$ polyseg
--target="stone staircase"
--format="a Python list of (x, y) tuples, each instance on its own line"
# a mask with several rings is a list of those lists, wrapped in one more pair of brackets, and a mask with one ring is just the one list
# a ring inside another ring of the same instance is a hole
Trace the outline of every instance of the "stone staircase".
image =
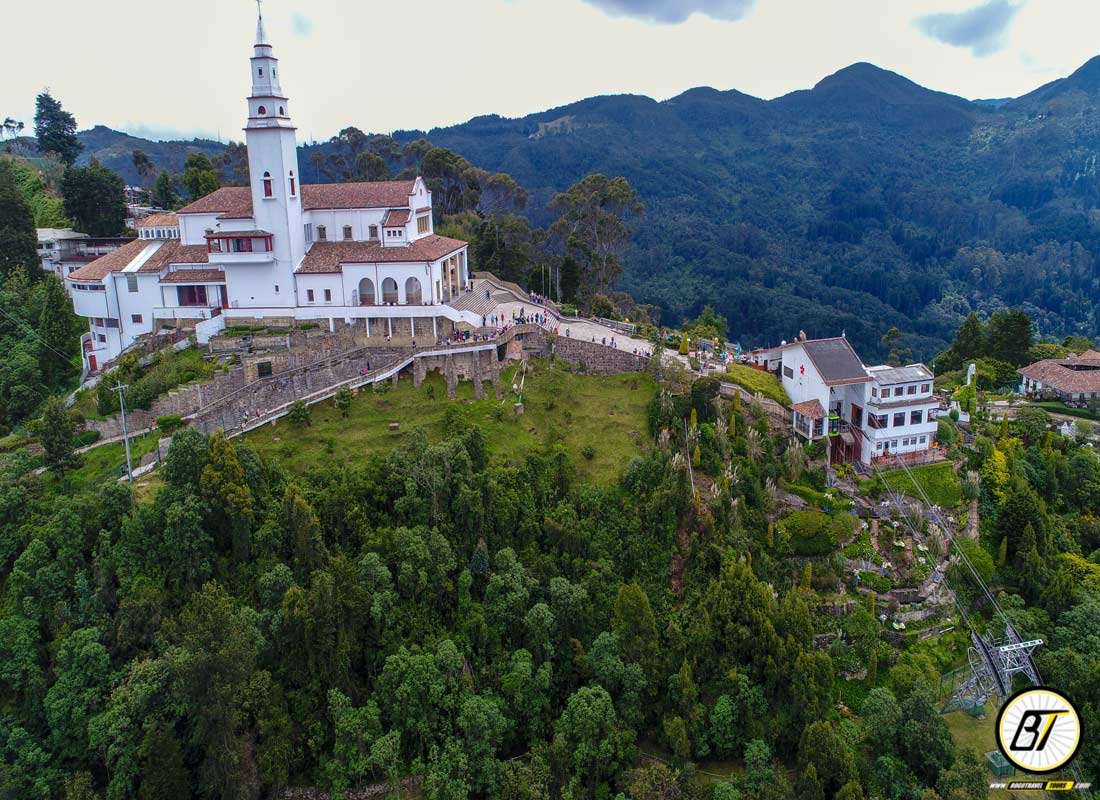
[(502, 302), (506, 302), (512, 299), (509, 294), (498, 292), (491, 293), (490, 297), (486, 298), (484, 288), (479, 286), (472, 291), (463, 293), (448, 303), (453, 308), (459, 311), (468, 311), (483, 317), (488, 316), (493, 309)]

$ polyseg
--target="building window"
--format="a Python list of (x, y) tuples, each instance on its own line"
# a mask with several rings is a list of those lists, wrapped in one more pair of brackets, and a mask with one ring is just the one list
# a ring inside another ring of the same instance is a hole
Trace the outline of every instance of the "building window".
[(793, 369), (787, 366), (783, 366), (783, 373), (785, 377), (793, 379), (794, 375)]
[(898, 440), (892, 440), (890, 444), (891, 449), (896, 450), (898, 446)]
[(904, 412), (898, 412), (893, 415), (893, 427), (905, 426), (905, 416), (906, 416)]
[(915, 385), (911, 385), (907, 387), (907, 393), (908, 395), (912, 395), (916, 394), (917, 386)]
[(343, 239), (347, 241), (352, 239), (352, 225), (343, 225)]
[(312, 233), (312, 224), (307, 222), (304, 226), (304, 239), (307, 243), (311, 242), (313, 238)]
[(272, 374), (272, 363), (269, 361), (257, 362), (257, 376), (260, 378), (270, 377)]
[(277, 294), (281, 293), (280, 292), (280, 287), (278, 284), (274, 285), (274, 292)]
[(331, 302), (332, 300), (331, 289), (326, 288), (324, 291), (324, 302)]
[(314, 302), (315, 298), (314, 289), (307, 289), (307, 302)]
[(279, 106), (279, 116), (285, 116), (285, 111), (283, 106)]
[(327, 240), (327, 231), (326, 226), (322, 225), (317, 225), (317, 241), (323, 242)]
[(106, 340), (106, 336), (102, 334), (97, 334), (97, 338), (100, 343), (104, 343), (108, 340)]
[(921, 393), (928, 393), (930, 390), (930, 385), (926, 383), (921, 385), (920, 389)]
[(265, 172), (263, 176), (263, 190), (265, 198), (273, 198), (273, 189), (272, 180), (269, 172)]
[(877, 397), (878, 395), (878, 388), (873, 386), (871, 390), (872, 397)]
[(428, 215), (417, 218), (418, 234), (427, 234), (430, 230), (430, 219)]
[(131, 314), (131, 320), (133, 324), (142, 324), (143, 320), (142, 315), (138, 314)]
[(927, 421), (930, 423), (937, 421), (937, 413), (936, 409), (929, 409), (927, 413)]
[(138, 290), (138, 283), (136, 275), (126, 275), (127, 285), (127, 291), (131, 293), (136, 293)]
[(919, 440), (920, 444), (926, 444), (927, 442), (927, 436), (923, 435), (919, 437)]
[(258, 69), (258, 75), (262, 77), (263, 75), (263, 69), (264, 68), (260, 67)]
[(265, 106), (262, 105), (258, 107), (258, 116), (262, 116), (266, 115), (266, 110)]
[(296, 196), (296, 181), (295, 176), (293, 171), (290, 171), (289, 176), (289, 192), (291, 197)]
[(243, 253), (252, 252), (252, 240), (249, 238), (235, 238), (229, 240), (229, 251), (233, 253)]
[(883, 387), (882, 392), (882, 397), (884, 398), (888, 398), (891, 396), (891, 392), (889, 387)]
[(369, 225), (369, 238), (372, 240), (376, 240), (379, 238), (378, 233), (378, 225)]
[(919, 410), (915, 410), (910, 412), (910, 424), (915, 425), (921, 424), (923, 416), (923, 412)]

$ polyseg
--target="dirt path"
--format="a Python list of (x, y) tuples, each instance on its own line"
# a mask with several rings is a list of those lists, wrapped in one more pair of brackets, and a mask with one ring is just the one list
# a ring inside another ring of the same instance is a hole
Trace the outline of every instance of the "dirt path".
[(979, 520), (978, 500), (975, 498), (971, 503), (969, 513), (969, 519), (966, 531), (966, 536), (973, 541), (977, 542), (979, 538)]

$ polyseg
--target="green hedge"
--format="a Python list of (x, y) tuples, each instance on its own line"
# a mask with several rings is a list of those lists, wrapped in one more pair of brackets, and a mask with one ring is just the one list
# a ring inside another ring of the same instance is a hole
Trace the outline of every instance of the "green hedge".
[(811, 505), (820, 508), (845, 511), (851, 508), (852, 502), (847, 498), (834, 492), (832, 499), (826, 497), (825, 493), (800, 483), (793, 483), (786, 486), (787, 491), (801, 498)]
[(183, 426), (183, 421), (180, 415), (173, 414), (171, 415), (166, 415), (156, 418), (155, 422), (158, 429), (165, 433), (171, 433)]
[(791, 402), (786, 392), (776, 377), (769, 373), (741, 364), (731, 364), (727, 366), (726, 379), (731, 382), (741, 386), (753, 394), (759, 393), (776, 401), (786, 407), (790, 406)]
[(795, 555), (804, 556), (819, 556), (826, 555), (834, 551), (840, 539), (850, 536), (855, 520), (844, 515), (833, 516), (814, 510), (795, 511), (779, 522), (781, 536)]
[(877, 593), (885, 593), (889, 591), (893, 588), (892, 582), (887, 578), (877, 573), (865, 571), (861, 571), (859, 574), (862, 586), (863, 585)]

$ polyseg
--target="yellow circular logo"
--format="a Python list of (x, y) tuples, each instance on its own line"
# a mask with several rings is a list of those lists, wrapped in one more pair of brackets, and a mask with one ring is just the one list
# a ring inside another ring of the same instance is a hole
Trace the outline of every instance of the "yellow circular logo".
[(1078, 712), (1070, 700), (1060, 692), (1047, 688), (1030, 688), (1016, 693), (1001, 707), (996, 724), (996, 734), (998, 747), (1007, 760), (1024, 772), (1039, 774), (1056, 771), (1073, 759), (1081, 745), (1081, 722)]

